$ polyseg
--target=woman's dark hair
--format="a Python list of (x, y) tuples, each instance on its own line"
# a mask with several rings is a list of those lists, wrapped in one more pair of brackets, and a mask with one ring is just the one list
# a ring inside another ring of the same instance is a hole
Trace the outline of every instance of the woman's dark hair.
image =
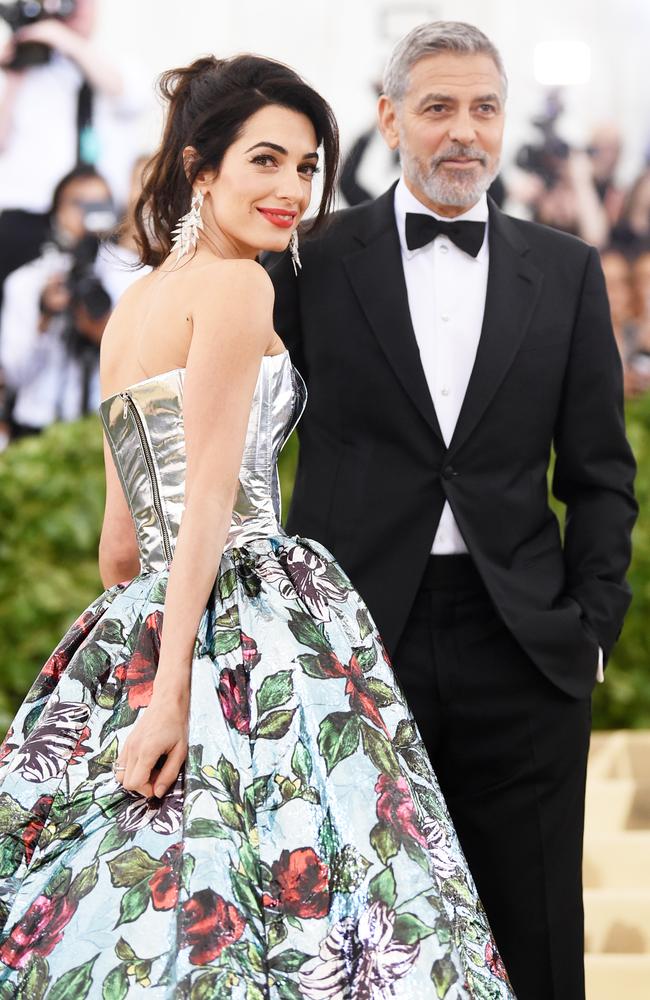
[(63, 177), (59, 181), (54, 189), (50, 211), (50, 216), (54, 217), (58, 211), (66, 189), (69, 185), (79, 180), (100, 180), (105, 184), (110, 193), (108, 183), (105, 179), (92, 165), (84, 164), (76, 166)]
[[(249, 118), (265, 106), (281, 106), (303, 114), (311, 121), (324, 152), (323, 191), (319, 209), (312, 226), (317, 227), (327, 214), (333, 202), (339, 155), (338, 129), (332, 110), (326, 101), (291, 69), (276, 61), (252, 55), (241, 55), (225, 60), (219, 60), (211, 56), (200, 58), (187, 67), (166, 71), (159, 80), (159, 89), (169, 108), (161, 146), (146, 168), (143, 190), (134, 210), (137, 239), (143, 263), (158, 266), (171, 250), (173, 231), (180, 217), (189, 210), (193, 181), (202, 170), (218, 170), (228, 149), (238, 137)], [(198, 154), (191, 165), (188, 179), (183, 160), (183, 148), (193, 146)]]

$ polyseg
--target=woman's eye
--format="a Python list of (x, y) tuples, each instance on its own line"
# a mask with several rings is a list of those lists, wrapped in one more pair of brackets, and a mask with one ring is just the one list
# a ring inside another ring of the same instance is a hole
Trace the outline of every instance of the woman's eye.
[(299, 168), (302, 173), (311, 178), (315, 176), (316, 174), (320, 172), (319, 168), (313, 164), (308, 163), (303, 165)]
[(261, 166), (273, 165), (277, 164), (275, 158), (269, 154), (259, 154), (253, 158), (251, 162)]

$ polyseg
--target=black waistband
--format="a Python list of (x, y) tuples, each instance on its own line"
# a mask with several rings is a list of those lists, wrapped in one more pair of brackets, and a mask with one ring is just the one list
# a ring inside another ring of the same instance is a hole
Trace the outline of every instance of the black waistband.
[(430, 556), (420, 585), (421, 589), (429, 590), (450, 589), (461, 589), (484, 590), (484, 585), (471, 557), (465, 554), (456, 555), (440, 555)]

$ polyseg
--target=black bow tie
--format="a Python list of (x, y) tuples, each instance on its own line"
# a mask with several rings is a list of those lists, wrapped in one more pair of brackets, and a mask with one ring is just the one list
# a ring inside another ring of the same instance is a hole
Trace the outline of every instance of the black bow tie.
[(407, 213), (405, 230), (407, 246), (409, 250), (417, 249), (431, 242), (439, 235), (445, 235), (459, 248), (473, 257), (477, 256), (483, 243), (486, 223), (478, 221), (443, 221), (426, 214), (416, 213)]

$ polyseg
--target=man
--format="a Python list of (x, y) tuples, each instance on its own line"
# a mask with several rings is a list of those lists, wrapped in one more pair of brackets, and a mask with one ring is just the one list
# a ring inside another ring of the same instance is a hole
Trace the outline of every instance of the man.
[[(634, 463), (624, 435), (620, 368), (597, 253), (577, 239), (503, 215), (484, 195), (499, 167), (506, 83), (499, 54), (483, 33), (466, 24), (438, 22), (418, 27), (398, 45), (389, 62), (379, 105), (380, 127), (389, 147), (400, 149), (403, 173), (397, 186), (375, 201), (337, 214), (325, 235), (302, 244), (302, 269), (296, 279), (284, 258), (273, 269), (277, 298), (276, 325), (306, 380), (311, 397), (301, 427), (300, 458), (288, 530), (322, 540), (346, 569), (375, 617), (422, 732), (519, 1000), (580, 1000), (584, 995), (581, 865), (584, 792), (592, 686), (619, 633), (630, 596), (624, 581), (636, 508), (632, 490)], [(552, 445), (557, 452), (553, 491), (569, 508), (564, 539), (547, 502), (547, 471)]]

